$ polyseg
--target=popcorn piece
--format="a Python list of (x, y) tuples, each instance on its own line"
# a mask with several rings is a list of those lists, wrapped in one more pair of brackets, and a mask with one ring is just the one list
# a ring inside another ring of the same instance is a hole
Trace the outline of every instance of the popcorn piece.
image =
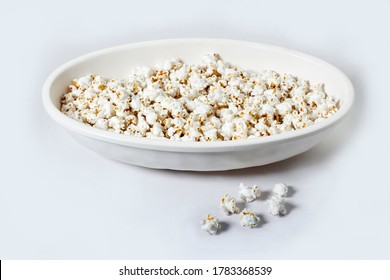
[(285, 206), (285, 202), (284, 198), (277, 195), (273, 196), (268, 200), (269, 212), (270, 214), (275, 216), (279, 215), (285, 215), (287, 214), (287, 210)]
[(227, 215), (233, 214), (237, 214), (241, 211), (240, 210), (236, 205), (236, 203), (235, 199), (230, 197), (231, 196), (227, 194), (223, 197), (222, 197), (220, 206), (223, 212)]
[(240, 216), (240, 221), (242, 226), (245, 227), (249, 227), (253, 228), (257, 227), (258, 223), (260, 222), (260, 218), (253, 212), (245, 208), (241, 213)]
[(274, 185), (273, 189), (273, 193), (281, 197), (286, 197), (288, 193), (288, 186), (286, 184), (282, 183), (278, 183)]
[(239, 195), (239, 196), (243, 201), (250, 202), (254, 201), (256, 199), (261, 196), (261, 192), (258, 187), (257, 185), (249, 186), (243, 183), (240, 183), (239, 188), (240, 188)]
[(218, 218), (215, 217), (210, 214), (204, 217), (203, 217), (200, 223), (201, 225), (201, 229), (207, 232), (212, 235), (213, 235), (217, 234), (221, 227), (221, 226), (219, 223), (219, 222)]

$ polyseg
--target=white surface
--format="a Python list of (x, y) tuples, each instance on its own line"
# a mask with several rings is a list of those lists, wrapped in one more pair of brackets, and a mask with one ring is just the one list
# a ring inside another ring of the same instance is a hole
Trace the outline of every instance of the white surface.
[[(390, 103), (388, 66), (390, 42), (385, 29), (390, 23), (387, 13), (390, 7), (387, 1), (371, 1), (367, 4), (327, 1), (321, 4), (308, 1), (287, 1), (283, 4), (276, 1), (198, 1), (184, 4), (178, 1), (104, 3), (71, 1), (60, 3), (37, 1), (11, 4), (9, 0), (1, 5), (0, 31), (2, 35), (0, 49), (0, 72), (2, 79), (2, 113), (0, 199), (0, 258), (73, 258), (77, 259), (236, 258), (308, 259), (325, 258), (390, 258), (390, 191), (387, 160), (389, 156), (387, 112)], [(216, 37), (249, 40), (284, 46), (306, 52), (333, 63), (350, 77), (356, 89), (356, 102), (351, 115), (321, 144), (306, 153), (286, 161), (264, 167), (218, 173), (190, 173), (151, 170), (122, 164), (104, 159), (76, 143), (45, 114), (41, 101), (41, 87), (48, 74), (63, 62), (93, 50), (125, 43), (171, 37)], [(295, 194), (288, 200), (296, 206), (287, 217), (269, 217), (264, 201), (255, 201), (252, 208), (260, 213), (267, 222), (257, 229), (242, 229), (235, 217), (224, 217), (218, 208), (218, 200), (225, 193), (236, 195), (240, 181), (261, 186), (269, 191), (275, 183), (283, 181), (294, 186)], [(209, 236), (200, 230), (200, 217), (209, 212), (217, 214), (222, 221), (229, 222), (229, 228), (218, 236)], [(247, 238), (252, 240), (250, 249), (245, 247)]]
[[(48, 77), (43, 87), (43, 103), (46, 111), (52, 119), (70, 131), (81, 144), (90, 149), (109, 158), (134, 165), (162, 169), (193, 171), (221, 171), (265, 165), (289, 158), (308, 150), (321, 141), (345, 116), (353, 103), (354, 91), (350, 81), (340, 70), (323, 61), (305, 54), (283, 48), (256, 43), (234, 40), (206, 39), (183, 39), (159, 40), (119, 46), (88, 54), (71, 61), (59, 67)], [(203, 53), (217, 53), (229, 61), (233, 61), (236, 65), (259, 72), (269, 69), (282, 73), (290, 73), (313, 83), (320, 81), (326, 85), (326, 89), (339, 104), (339, 111), (333, 116), (307, 128), (258, 139), (245, 139), (244, 141), (200, 142), (172, 141), (131, 137), (94, 128), (69, 118), (60, 111), (61, 98), (73, 78), (85, 75), (91, 72), (106, 77), (126, 77), (129, 73), (129, 69), (147, 65), (155, 65), (171, 57), (177, 57), (189, 63), (199, 60)]]

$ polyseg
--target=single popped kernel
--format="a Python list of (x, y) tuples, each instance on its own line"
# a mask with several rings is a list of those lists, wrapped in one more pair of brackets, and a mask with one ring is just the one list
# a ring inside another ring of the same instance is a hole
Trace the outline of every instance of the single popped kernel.
[(219, 219), (209, 214), (207, 216), (203, 217), (200, 223), (201, 225), (201, 229), (204, 231), (208, 232), (209, 234), (213, 235), (217, 234), (221, 227), (221, 226), (219, 223)]
[(250, 202), (254, 201), (256, 199), (261, 196), (261, 192), (258, 187), (257, 185), (249, 186), (243, 183), (240, 183), (239, 188), (240, 188), (239, 192), (239, 196), (243, 201)]
[(245, 227), (249, 227), (253, 228), (257, 227), (258, 223), (260, 222), (260, 218), (253, 212), (245, 208), (241, 213), (240, 216), (240, 221), (242, 226)]
[(221, 200), (220, 206), (222, 210), (226, 215), (237, 214), (241, 211), (240, 210), (236, 205), (236, 201), (233, 197), (232, 199), (229, 194), (226, 194)]
[(326, 94), (323, 84), (310, 85), (308, 81), (289, 75), (268, 70), (258, 73), (247, 71), (225, 62), (216, 53), (204, 56), (202, 64), (186, 64), (177, 59), (171, 59), (154, 68), (140, 67), (135, 69), (124, 79), (107, 79), (97, 75), (89, 75), (73, 80), (61, 100), (61, 112), (71, 118), (96, 128), (130, 136), (179, 141), (191, 141), (202, 142), (240, 140), (265, 137), (308, 127), (334, 115), (338, 110), (336, 101)]
[(282, 197), (286, 197), (288, 193), (288, 189), (289, 190), (287, 185), (283, 183), (278, 183), (274, 185), (273, 189), (273, 193)]
[(287, 210), (285, 205), (285, 201), (284, 198), (278, 195), (274, 195), (276, 196), (272, 196), (267, 202), (269, 207), (269, 212), (271, 215), (278, 216), (286, 215), (287, 214)]

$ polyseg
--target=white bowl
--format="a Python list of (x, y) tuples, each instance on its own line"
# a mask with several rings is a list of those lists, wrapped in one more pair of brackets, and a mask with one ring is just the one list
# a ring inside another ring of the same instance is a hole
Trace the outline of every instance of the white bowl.
[[(94, 52), (75, 59), (59, 67), (47, 79), (43, 88), (43, 100), (46, 111), (53, 119), (69, 131), (74, 138), (86, 147), (99, 153), (108, 158), (131, 164), (152, 168), (181, 170), (208, 171), (237, 169), (268, 164), (285, 159), (306, 151), (321, 141), (324, 137), (346, 114), (353, 103), (354, 91), (351, 82), (341, 71), (326, 62), (311, 56), (295, 51), (279, 47), (249, 42), (215, 39), (174, 39), (130, 44)], [(322, 81), (328, 94), (339, 101), (339, 111), (331, 118), (303, 129), (258, 139), (217, 142), (187, 142), (138, 138), (97, 129), (71, 119), (60, 112), (60, 100), (72, 79), (91, 73), (98, 74), (106, 77), (125, 78), (133, 67), (147, 65), (152, 66), (172, 57), (183, 59), (186, 63), (199, 63), (203, 55), (208, 53), (218, 53), (226, 61), (248, 70), (259, 71), (266, 69), (292, 74), (308, 80), (313, 83)]]

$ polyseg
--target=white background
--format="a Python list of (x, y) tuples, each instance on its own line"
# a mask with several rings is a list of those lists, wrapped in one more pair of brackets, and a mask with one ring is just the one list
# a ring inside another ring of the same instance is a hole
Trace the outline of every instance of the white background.
[[(390, 5), (385, 1), (350, 2), (332, 1), (235, 1), (67, 1), (1, 1), (0, 34), (1, 117), (0, 160), (0, 259), (215, 259), (390, 259), (390, 208), (388, 108), (390, 104), (389, 80), (390, 44), (388, 30)], [(126, 43), (157, 39), (184, 37), (211, 37), (247, 40), (278, 45), (303, 51), (332, 63), (347, 74), (355, 86), (356, 102), (350, 115), (328, 138), (308, 152), (288, 160), (262, 167), (226, 172), (200, 173), (151, 170), (110, 161), (80, 146), (45, 114), (41, 101), (41, 87), (46, 77), (58, 66), (71, 59), (94, 50)], [(266, 220), (259, 229), (246, 229), (239, 226), (237, 216), (224, 217), (218, 208), (219, 198), (226, 193), (236, 195), (240, 181), (261, 186), (268, 192), (274, 183), (282, 181), (292, 185), (294, 192), (288, 200), (294, 206), (289, 214), (282, 218), (268, 216), (264, 200), (254, 202), (251, 207)], [(199, 219), (209, 212), (217, 214), (226, 226), (219, 236), (210, 236), (199, 230)]]
[[(271, 274), (253, 276), (246, 274), (233, 276), (234, 280), (264, 278), (268, 280), (281, 280), (290, 279), (311, 280), (315, 277), (316, 280), (325, 280), (334, 279), (336, 274), (338, 279), (365, 279), (388, 280), (390, 276), (390, 272), (388, 269), (390, 261), (386, 260), (276, 260), (176, 260), (134, 260), (131, 261), (117, 260), (7, 260), (2, 262), (2, 268), (1, 275), (3, 280), (18, 280), (22, 279), (37, 280), (65, 280), (72, 279), (76, 280), (91, 279), (97, 280), (116, 279), (147, 279), (151, 280), (170, 279), (183, 279), (190, 280), (211, 279), (227, 279), (226, 274), (219, 275), (220, 271), (219, 267), (235, 267), (239, 266), (244, 267), (272, 267)], [(162, 276), (153, 274), (152, 276), (129, 275), (129, 270), (126, 275), (120, 275), (120, 270), (124, 271), (125, 266), (133, 271), (138, 267), (153, 269), (161, 267), (172, 271), (175, 266), (178, 268), (178, 273), (189, 274), (184, 271), (186, 269), (203, 269), (203, 274), (198, 273), (191, 275)], [(217, 267), (217, 275), (213, 275), (214, 271), (213, 267)], [(247, 272), (251, 273), (248, 268)]]

